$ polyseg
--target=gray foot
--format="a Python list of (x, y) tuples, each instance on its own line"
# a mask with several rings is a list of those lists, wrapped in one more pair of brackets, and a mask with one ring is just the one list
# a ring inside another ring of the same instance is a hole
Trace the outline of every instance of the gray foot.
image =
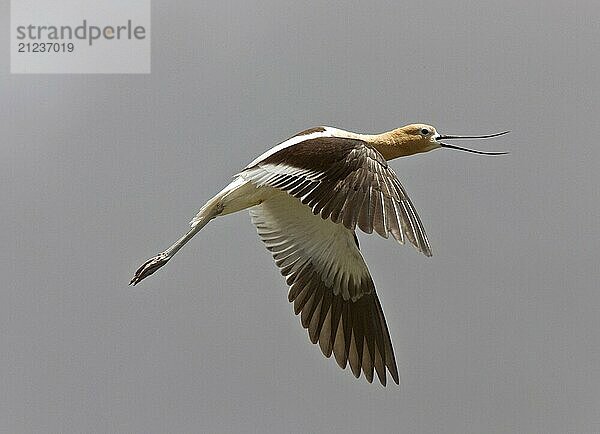
[(139, 267), (134, 276), (130, 281), (130, 285), (135, 285), (145, 278), (152, 274), (167, 263), (170, 259), (165, 253), (161, 253), (145, 262), (142, 266)]

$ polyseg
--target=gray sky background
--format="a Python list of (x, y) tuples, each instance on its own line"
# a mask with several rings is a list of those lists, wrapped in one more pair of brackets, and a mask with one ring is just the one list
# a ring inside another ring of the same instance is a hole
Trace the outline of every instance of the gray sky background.
[[(2, 35), (0, 85), (0, 222), (0, 276), (0, 432), (43, 432), (229, 432), (600, 433), (600, 295), (598, 287), (599, 215), (600, 7), (596, 1), (444, 1), (296, 2), (266, 1), (172, 2), (152, 0), (152, 75), (9, 75), (9, 1), (0, 3)], [(510, 136), (474, 144), (478, 149), (511, 151), (508, 157), (486, 157), (444, 150), (391, 162), (420, 213), (435, 251), (432, 259), (380, 237), (360, 235), (362, 249), (380, 294), (399, 364), (402, 386), (383, 388), (341, 370), (310, 343), (287, 301), (287, 288), (244, 212), (212, 222), (166, 267), (134, 289), (126, 286), (137, 265), (178, 239), (199, 207), (255, 156), (301, 129), (322, 124), (363, 132), (379, 132), (417, 121), (429, 123), (448, 134), (485, 133), (511, 129)]]

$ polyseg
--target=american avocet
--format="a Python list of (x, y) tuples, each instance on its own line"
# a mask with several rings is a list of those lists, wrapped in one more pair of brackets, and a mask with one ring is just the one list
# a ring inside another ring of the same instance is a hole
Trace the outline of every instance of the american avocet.
[(359, 249), (356, 227), (369, 234), (374, 231), (386, 239), (391, 234), (400, 244), (407, 240), (426, 256), (431, 256), (431, 248), (421, 221), (405, 190), (387, 161), (396, 158), (429, 151), (442, 147), (489, 155), (499, 155), (503, 152), (483, 152), (442, 143), (446, 139), (489, 138), (508, 133), (473, 136), (440, 135), (431, 125), (412, 124), (381, 134), (360, 134), (329, 127), (315, 127), (299, 133), (261, 155), (235, 176), (233, 181), (203, 206), (191, 222), (191, 230), (163, 252), (145, 262), (136, 272), (130, 283), (135, 285), (167, 263), (173, 255), (212, 219), (248, 208), (253, 222), (290, 288), (288, 297), (313, 343), (318, 343), (324, 355), (329, 358), (333, 354), (340, 367), (345, 368), (348, 363), (354, 375), (359, 378), (362, 369), (368, 382), (372, 382), (375, 370), (382, 385), (386, 385), (386, 367), (397, 385), (399, 378), (393, 348), (383, 312), (369, 271)]

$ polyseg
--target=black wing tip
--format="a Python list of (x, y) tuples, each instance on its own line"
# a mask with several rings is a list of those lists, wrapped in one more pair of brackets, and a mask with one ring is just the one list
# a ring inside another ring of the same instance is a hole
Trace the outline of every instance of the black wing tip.
[(400, 381), (397, 368), (394, 359), (393, 363), (394, 363), (393, 369), (392, 371), (388, 365), (388, 371), (390, 374), (394, 383), (397, 385), (400, 385)]
[[(385, 388), (389, 385), (391, 386), (391, 382), (387, 382), (387, 376), (388, 372), (392, 380), (395, 385), (399, 386), (400, 384), (398, 373), (393, 371), (388, 367), (385, 373), (381, 376), (377, 375), (380, 385)], [(363, 367), (359, 373), (352, 372), (355, 378), (360, 378), (361, 372), (364, 373), (365, 380), (371, 385), (374, 381), (375, 376), (371, 377), (367, 375)]]
[[(321, 345), (320, 336), (312, 336), (309, 330), (310, 322), (304, 323), (301, 321), (303, 328), (305, 328), (312, 344), (319, 346), (324, 357), (328, 359), (333, 355), (336, 362), (339, 367), (344, 370), (349, 367), (353, 376), (358, 379), (363, 375), (365, 379), (369, 384), (373, 383), (376, 375), (381, 386), (385, 388), (389, 384), (387, 380), (387, 373), (396, 385), (400, 385), (398, 371), (393, 351), (390, 359), (384, 364), (382, 375), (374, 369), (373, 372), (369, 370), (362, 361), (358, 364), (349, 363), (349, 359), (348, 348), (344, 353), (343, 357), (337, 354), (333, 350), (333, 343), (330, 342), (324, 349)], [(384, 353), (379, 355), (385, 359), (386, 354)], [(297, 314), (301, 313), (302, 309), (294, 313)], [(369, 351), (366, 348), (364, 350)]]

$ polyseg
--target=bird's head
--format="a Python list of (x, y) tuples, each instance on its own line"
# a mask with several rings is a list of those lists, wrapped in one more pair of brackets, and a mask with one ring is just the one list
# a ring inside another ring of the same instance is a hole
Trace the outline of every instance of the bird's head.
[(459, 139), (481, 139), (495, 137), (509, 133), (509, 131), (485, 135), (463, 136), (457, 135), (440, 135), (433, 126), (425, 124), (410, 124), (381, 135), (381, 145), (377, 147), (386, 159), (390, 159), (405, 156), (426, 152), (439, 148), (444, 148), (455, 149), (478, 154), (489, 155), (499, 155), (506, 154), (506, 152), (486, 152), (464, 148), (442, 142), (442, 140)]

